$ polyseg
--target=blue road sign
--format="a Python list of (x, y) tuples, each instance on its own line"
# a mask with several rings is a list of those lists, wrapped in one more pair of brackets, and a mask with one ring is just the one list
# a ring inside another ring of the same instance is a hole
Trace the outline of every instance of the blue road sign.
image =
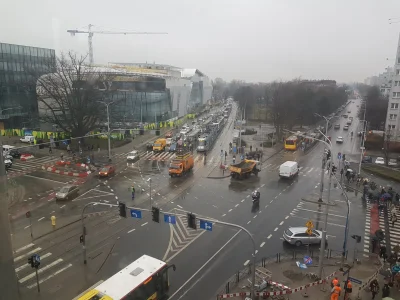
[(303, 259), (304, 263), (307, 265), (308, 265), (312, 264), (312, 258), (308, 256), (305, 256)]
[(212, 223), (210, 222), (206, 222), (208, 221), (202, 220), (200, 218), (200, 228), (208, 231), (212, 231)]
[(142, 217), (142, 212), (139, 210), (135, 209), (131, 209), (130, 212), (132, 218), (137, 218), (141, 219)]
[(40, 263), (40, 255), (36, 254), (34, 256), (36, 261)]
[(299, 268), (302, 269), (307, 269), (308, 268), (306, 264), (300, 263), (298, 260), (296, 263)]
[(337, 156), (339, 160), (340, 159), (342, 158), (342, 155), (340, 151)]
[(362, 283), (362, 281), (358, 279), (352, 277), (348, 277), (349, 280), (354, 283), (361, 285)]
[(343, 276), (344, 276), (349, 273), (350, 268), (349, 270), (348, 268), (348, 270), (344, 271), (342, 275)]
[(164, 216), (164, 222), (167, 223), (172, 224), (176, 224), (176, 217), (174, 215), (170, 215), (166, 214)]

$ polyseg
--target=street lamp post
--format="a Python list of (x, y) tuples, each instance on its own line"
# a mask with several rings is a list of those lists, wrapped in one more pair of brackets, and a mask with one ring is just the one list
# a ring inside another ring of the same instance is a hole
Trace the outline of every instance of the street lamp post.
[[(322, 202), (322, 199), (324, 187), (324, 177), (326, 164), (326, 160), (324, 156), (322, 160), (322, 165), (321, 170), (322, 168), (320, 183), (320, 189), (319, 202)], [(315, 113), (315, 115), (325, 119), (326, 123), (325, 132), (325, 139), (328, 140), (328, 128), (330, 120), (336, 117), (337, 116), (334, 116), (330, 118), (328, 118), (317, 113)]]
[(364, 122), (363, 126), (363, 130), (361, 136), (362, 140), (361, 147), (360, 161), (359, 163), (358, 174), (360, 174), (361, 170), (362, 160), (364, 153), (365, 134), (366, 134), (367, 123), (365, 119), (366, 115), (366, 100), (364, 106), (364, 111), (363, 122)]
[(110, 162), (111, 160), (111, 140), (110, 133), (111, 135), (110, 128), (110, 123), (109, 106), (114, 103), (116, 102), (114, 101), (108, 103), (101, 101), (96, 101), (103, 104), (106, 106), (107, 118), (107, 127), (108, 145), (108, 157)]

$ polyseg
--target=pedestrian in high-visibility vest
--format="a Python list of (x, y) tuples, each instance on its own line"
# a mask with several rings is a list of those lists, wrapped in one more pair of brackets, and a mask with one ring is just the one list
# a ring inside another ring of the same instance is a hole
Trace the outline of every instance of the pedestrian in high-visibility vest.
[(331, 292), (331, 296), (330, 300), (338, 300), (341, 293), (341, 290), (339, 282), (337, 285), (332, 288)]
[(332, 288), (336, 286), (339, 282), (338, 278), (336, 277), (335, 276), (331, 283), (331, 286)]
[(348, 300), (350, 298), (352, 291), (352, 284), (350, 280), (347, 280), (345, 287), (345, 293), (344, 300)]

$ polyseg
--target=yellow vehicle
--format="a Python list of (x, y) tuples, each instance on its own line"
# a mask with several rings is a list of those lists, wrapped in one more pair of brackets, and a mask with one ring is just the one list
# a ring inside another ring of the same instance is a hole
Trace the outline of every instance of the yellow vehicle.
[(165, 151), (166, 146), (167, 142), (166, 144), (166, 139), (164, 138), (160, 138), (156, 140), (153, 145), (153, 151), (156, 152), (161, 152)]
[(157, 300), (168, 299), (169, 281), (168, 271), (171, 266), (175, 272), (175, 265), (168, 265), (162, 261), (144, 254), (143, 256), (136, 260), (108, 279), (100, 282), (89, 290), (73, 300), (115, 300), (136, 299)]
[(240, 179), (249, 177), (253, 172), (256, 176), (260, 170), (257, 166), (259, 162), (255, 160), (248, 160), (246, 159), (237, 164), (231, 165), (229, 169), (231, 173), (231, 177), (234, 178)]
[(284, 148), (287, 150), (297, 150), (298, 144), (299, 142), (299, 138), (296, 136), (291, 136), (286, 139), (285, 140)]
[(177, 155), (173, 161), (172, 159), (169, 169), (169, 174), (171, 177), (180, 176), (192, 170), (194, 165), (194, 161), (193, 157), (190, 152), (185, 153)]

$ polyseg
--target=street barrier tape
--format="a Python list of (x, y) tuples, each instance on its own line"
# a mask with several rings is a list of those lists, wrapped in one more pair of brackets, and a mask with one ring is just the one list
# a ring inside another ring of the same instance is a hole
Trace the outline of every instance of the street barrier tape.
[[(267, 282), (271, 285), (274, 285), (285, 290), (281, 291), (267, 292), (256, 292), (255, 295), (258, 296), (272, 296), (285, 295), (294, 293), (299, 292), (306, 289), (306, 288), (314, 286), (325, 283), (337, 273), (337, 271), (335, 271), (323, 279), (292, 289), (282, 284), (276, 282), (270, 281)], [(249, 296), (252, 294), (249, 292), (239, 292), (241, 293), (223, 294), (219, 295), (220, 300), (221, 299), (237, 297)]]

